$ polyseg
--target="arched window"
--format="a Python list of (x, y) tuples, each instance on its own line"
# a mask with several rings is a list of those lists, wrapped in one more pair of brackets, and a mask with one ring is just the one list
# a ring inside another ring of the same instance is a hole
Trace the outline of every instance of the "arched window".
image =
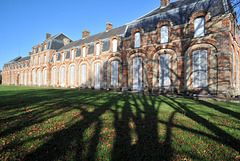
[(65, 84), (65, 68), (63, 67), (61, 67), (60, 72), (60, 83), (63, 88)]
[(159, 86), (162, 87), (169, 87), (171, 84), (171, 74), (170, 76), (171, 70), (170, 70), (171, 68), (171, 61), (170, 63), (171, 55), (169, 54), (164, 54), (159, 57)]
[(81, 68), (81, 84), (82, 86), (86, 86), (86, 65), (82, 65)]
[(47, 69), (44, 69), (44, 85), (47, 85)]
[(234, 52), (232, 47), (231, 56), (231, 85), (234, 89), (235, 86), (234, 75)]
[(25, 72), (24, 84), (27, 85), (27, 72)]
[(95, 89), (100, 89), (100, 63), (96, 63), (95, 66)]
[(41, 86), (42, 82), (42, 73), (39, 69), (38, 71), (38, 86)]
[(140, 46), (141, 43), (140, 38), (140, 32), (136, 32), (138, 33), (135, 33), (135, 48), (141, 47)]
[(169, 31), (169, 27), (167, 26), (162, 26), (161, 29), (161, 43), (167, 43), (168, 41), (169, 32), (167, 31)]
[(73, 64), (70, 68), (70, 85), (73, 86), (75, 85), (75, 67)]
[(118, 85), (118, 61), (115, 61), (111, 62), (111, 86), (117, 87)]
[(52, 77), (52, 85), (56, 85), (56, 68), (53, 68)]
[(198, 50), (193, 52), (193, 87), (196, 88), (207, 87), (208, 84), (207, 81), (207, 50)]
[(31, 72), (29, 72), (28, 81), (29, 86), (31, 83)]
[(142, 90), (142, 75), (143, 77), (142, 70), (142, 59), (141, 57), (137, 57), (133, 59), (133, 89), (136, 90)]
[(117, 39), (113, 39), (113, 43), (112, 41), (113, 45), (113, 52), (117, 52)]
[(198, 17), (200, 18), (196, 18), (194, 22), (194, 28), (195, 32), (194, 37), (200, 37), (205, 36), (205, 18), (203, 17)]
[(239, 84), (239, 73), (240, 75), (239, 70), (239, 52), (237, 55), (237, 87), (239, 88), (240, 87)]
[(33, 79), (33, 85), (36, 85), (36, 72), (37, 71), (33, 70), (33, 75), (32, 73)]
[(100, 44), (98, 42), (96, 45), (96, 55), (100, 55)]

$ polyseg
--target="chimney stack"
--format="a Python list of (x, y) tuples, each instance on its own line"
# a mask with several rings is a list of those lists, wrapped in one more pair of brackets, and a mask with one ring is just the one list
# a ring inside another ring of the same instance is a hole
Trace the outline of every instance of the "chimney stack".
[(90, 36), (90, 32), (86, 30), (82, 32), (82, 38), (84, 38)]
[(32, 55), (32, 53), (33, 52), (29, 51), (29, 55)]
[(161, 0), (161, 7), (164, 7), (170, 4), (170, 0)]
[(107, 31), (112, 29), (113, 28), (113, 24), (109, 23), (106, 24), (106, 29)]
[(50, 38), (51, 36), (51, 34), (47, 33), (46, 35), (46, 39)]

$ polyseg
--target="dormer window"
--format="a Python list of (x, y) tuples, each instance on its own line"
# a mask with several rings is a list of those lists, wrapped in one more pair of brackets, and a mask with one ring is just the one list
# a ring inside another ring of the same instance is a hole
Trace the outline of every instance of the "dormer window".
[(162, 26), (161, 29), (161, 43), (167, 43), (168, 41), (169, 32), (167, 31), (169, 31), (169, 27), (167, 26)]
[(40, 46), (38, 52), (41, 52), (41, 48)]
[(33, 50), (33, 53), (37, 52), (36, 51), (35, 47)]
[(65, 60), (65, 53), (63, 51), (62, 56), (62, 62), (66, 61)]
[(136, 32), (138, 33), (135, 33), (135, 48), (141, 47), (140, 46), (141, 43), (140, 38), (140, 32)]
[(73, 61), (74, 59), (74, 50), (71, 50), (71, 57)]
[(82, 53), (83, 58), (86, 57), (86, 47), (84, 45)]
[(47, 50), (47, 45), (45, 44), (44, 46), (44, 50)]
[(100, 44), (98, 42), (96, 45), (96, 55), (100, 55)]
[(54, 63), (56, 63), (56, 53), (53, 58)]
[(200, 37), (205, 36), (205, 18), (203, 17), (198, 17), (200, 18), (196, 18), (194, 22), (194, 28), (195, 32), (194, 37)]
[(117, 39), (113, 39), (113, 43), (112, 41), (113, 45), (113, 52), (117, 52)]

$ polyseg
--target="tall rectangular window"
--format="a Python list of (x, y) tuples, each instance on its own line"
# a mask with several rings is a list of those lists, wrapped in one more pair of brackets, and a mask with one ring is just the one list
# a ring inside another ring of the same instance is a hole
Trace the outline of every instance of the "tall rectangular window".
[(65, 53), (62, 53), (62, 62), (66, 61), (65, 60)]
[(240, 75), (239, 70), (239, 53), (237, 56), (237, 86), (239, 89), (239, 73)]
[(75, 66), (74, 65), (70, 67), (70, 85), (73, 86), (74, 86), (75, 78)]
[(83, 52), (82, 50), (83, 54), (83, 58), (86, 57), (86, 47), (83, 47)]
[(117, 87), (118, 85), (118, 61), (115, 61), (111, 62), (111, 86)]
[(170, 61), (171, 57), (170, 54), (163, 54), (165, 55), (161, 55), (159, 58), (159, 86), (162, 87), (169, 87), (171, 83), (171, 74), (170, 76), (171, 71), (170, 69), (171, 65)]
[(96, 55), (100, 55), (100, 44), (98, 42), (96, 45)]
[(29, 72), (28, 81), (28, 85), (32, 84), (31, 83), (31, 72)]
[(193, 52), (193, 86), (194, 88), (207, 87), (208, 83), (207, 82), (207, 51), (205, 50), (198, 50)]
[(100, 89), (100, 63), (96, 63), (95, 66), (95, 89)]
[(161, 29), (161, 43), (167, 43), (168, 42), (168, 38), (169, 32), (168, 33), (169, 27), (167, 26), (162, 26)]
[(74, 50), (71, 50), (71, 57), (73, 61), (74, 59)]
[(45, 54), (44, 56), (44, 64), (46, 64), (47, 63), (46, 56)]
[(113, 39), (113, 52), (117, 52), (117, 39)]
[(44, 69), (44, 85), (47, 85), (47, 69)]
[(25, 72), (24, 84), (27, 85), (27, 72)]
[(231, 54), (232, 54), (231, 57), (231, 85), (234, 89), (235, 87), (234, 74), (234, 52), (232, 49)]
[(198, 17), (200, 18), (196, 18), (194, 22), (194, 28), (195, 32), (194, 37), (198, 37), (205, 36), (205, 18), (203, 17)]
[(81, 73), (82, 71), (81, 76), (81, 85), (85, 86), (86, 84), (86, 65), (82, 65), (82, 68)]
[(52, 84), (55, 85), (56, 85), (56, 68), (53, 69), (53, 73)]
[(140, 46), (141, 43), (140, 38), (140, 32), (136, 32), (138, 33), (135, 33), (135, 48), (141, 47)]

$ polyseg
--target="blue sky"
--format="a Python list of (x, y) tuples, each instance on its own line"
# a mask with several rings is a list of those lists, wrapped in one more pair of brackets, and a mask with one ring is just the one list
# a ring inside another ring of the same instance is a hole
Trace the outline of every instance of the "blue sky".
[(81, 38), (83, 30), (89, 30), (91, 35), (104, 31), (106, 27), (106, 23), (109, 22), (113, 23), (113, 27), (117, 27), (132, 21), (141, 16), (160, 6), (160, 0), (126, 0), (116, 1), (112, 0), (96, 1), (67, 0), (40, 0), (42, 1), (34, 0), (0, 0), (0, 70), (2, 70), (3, 64), (18, 56), (27, 56), (32, 49), (33, 46), (38, 44), (45, 40), (47, 32), (54, 35), (62, 32), (73, 40), (77, 40)]

